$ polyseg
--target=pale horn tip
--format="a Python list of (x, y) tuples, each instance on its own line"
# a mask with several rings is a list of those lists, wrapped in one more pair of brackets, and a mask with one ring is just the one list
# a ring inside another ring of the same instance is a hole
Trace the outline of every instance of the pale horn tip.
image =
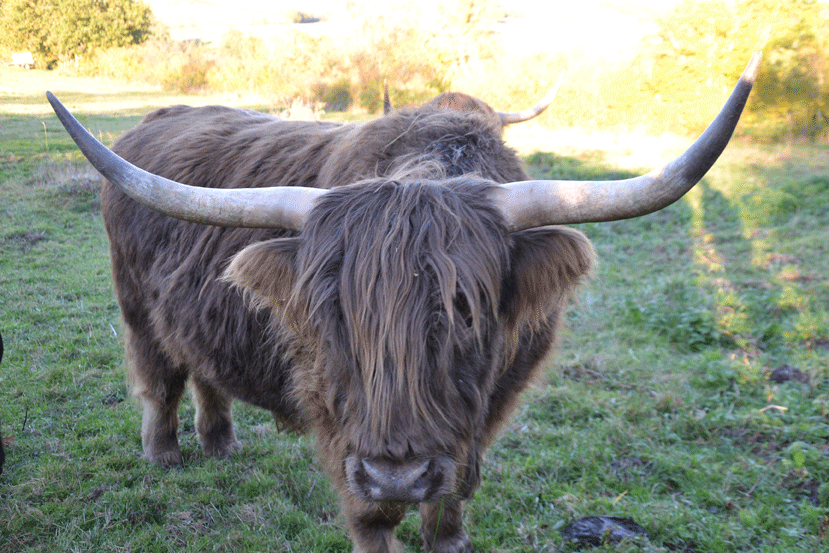
[(763, 57), (762, 51), (756, 51), (749, 62), (741, 77), (741, 80), (752, 84), (754, 83), (759, 72)]
[(553, 87), (537, 105), (546, 107), (552, 104), (555, 99), (564, 80), (566, 73), (566, 67), (561, 70), (557, 81)]
[(56, 103), (60, 103), (56, 96), (50, 91), (46, 91), (46, 95), (47, 99), (52, 106), (55, 106)]

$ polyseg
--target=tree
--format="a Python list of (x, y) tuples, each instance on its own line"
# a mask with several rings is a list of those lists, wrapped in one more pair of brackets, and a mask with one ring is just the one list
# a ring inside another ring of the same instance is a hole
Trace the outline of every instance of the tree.
[(142, 0), (4, 0), (0, 6), (0, 39), (4, 47), (13, 50), (27, 50), (35, 54), (37, 64), (49, 68), (61, 61), (88, 54), (96, 50), (142, 43), (149, 37), (152, 21), (152, 11)]
[(392, 105), (399, 106), (409, 103), (421, 103), (436, 94), (445, 91), (463, 70), (483, 58), (492, 57), (495, 41), (491, 35), (490, 28), (500, 12), (497, 3), (492, 0), (423, 0), (416, 2), (405, 0), (387, 0), (380, 14), (374, 4), (355, 1), (345, 2), (345, 9), (350, 17), (360, 22), (361, 33), (351, 42), (352, 60), (359, 71), (356, 81), (368, 85), (358, 95), (364, 108), (375, 109), (382, 105), (381, 93), (384, 79), (390, 82)]
[[(674, 98), (703, 96), (730, 89), (752, 52), (759, 49), (764, 52), (764, 61), (748, 109), (756, 125), (762, 126), (767, 136), (778, 137), (782, 134), (793, 134), (814, 138), (826, 134), (829, 127), (829, 39), (826, 33), (829, 23), (829, 5), (813, 0), (733, 0), (726, 2), (719, 0), (684, 0), (662, 21), (652, 65), (647, 72), (651, 75), (650, 86), (654, 92), (668, 90), (666, 83), (674, 83)], [(676, 83), (687, 87), (676, 91)], [(718, 73), (717, 68), (731, 68)]]

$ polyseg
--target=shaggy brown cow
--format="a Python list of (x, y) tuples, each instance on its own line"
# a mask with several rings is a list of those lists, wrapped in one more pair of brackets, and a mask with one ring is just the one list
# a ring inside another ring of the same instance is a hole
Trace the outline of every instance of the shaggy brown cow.
[(462, 526), (462, 501), (471, 497), (479, 483), (481, 458), (552, 346), (565, 302), (592, 267), (593, 249), (583, 233), (550, 224), (627, 218), (660, 209), (679, 198), (701, 178), (727, 144), (757, 73), (759, 55), (750, 65), (718, 118), (688, 151), (673, 162), (645, 176), (618, 182), (530, 181), (520, 161), (479, 113), (438, 110), (428, 105), (357, 125), (282, 121), (254, 112), (216, 107), (176, 107), (154, 112), (116, 142), (113, 154), (86, 132), (50, 93), (51, 104), (83, 152), (108, 180), (102, 191), (102, 208), (110, 239), (114, 281), (124, 320), (131, 387), (144, 403), (142, 437), (146, 458), (163, 465), (180, 464), (177, 410), (188, 377), (195, 393), (197, 435), (206, 454), (225, 455), (240, 450), (230, 419), (233, 397), (271, 410), (279, 422), (316, 432), (316, 451), (337, 488), (357, 551), (401, 551), (393, 533), (410, 503), (419, 503), (426, 551), (468, 552), (472, 545)]

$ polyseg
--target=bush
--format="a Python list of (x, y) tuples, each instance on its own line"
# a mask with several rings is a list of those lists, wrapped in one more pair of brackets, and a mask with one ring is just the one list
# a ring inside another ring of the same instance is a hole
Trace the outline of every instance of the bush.
[(83, 74), (100, 76), (129, 81), (139, 81), (163, 87), (163, 89), (180, 92), (194, 92), (203, 90), (210, 85), (210, 74), (216, 64), (215, 57), (206, 45), (195, 43), (179, 43), (168, 41), (150, 41), (138, 47), (125, 47), (96, 52), (82, 61), (78, 70)]
[(214, 61), (197, 58), (193, 58), (186, 61), (180, 68), (169, 71), (163, 81), (164, 89), (173, 90), (183, 92), (197, 92), (207, 87), (208, 83), (208, 74), (214, 65)]
[(352, 102), (351, 84), (348, 78), (344, 77), (329, 85), (320, 85), (318, 88), (318, 100), (325, 104), (326, 109), (333, 111), (344, 111), (351, 106)]
[(141, 43), (149, 38), (152, 20), (151, 8), (140, 0), (4, 0), (0, 5), (0, 41), (7, 49), (31, 51), (35, 55), (36, 65), (50, 69), (59, 62), (83, 56), (99, 50)]
[(209, 90), (213, 92), (246, 92), (268, 97), (273, 104), (290, 105), (294, 99), (308, 103), (323, 102), (329, 110), (339, 111), (349, 109), (357, 100), (364, 111), (375, 112), (382, 109), (382, 83), (386, 78), (393, 85), (395, 106), (422, 102), (445, 90), (444, 67), (425, 57), (399, 59), (374, 42), (355, 44), (352, 51), (345, 52), (326, 37), (315, 37), (296, 29), (291, 29), (267, 41), (235, 31), (227, 32), (218, 48), (202, 44), (189, 44), (158, 40), (150, 41), (140, 46), (99, 51), (81, 61), (78, 70), (81, 74), (142, 81), (176, 91)]
[[(829, 139), (829, 41), (823, 32), (829, 12), (810, 0), (738, 0), (723, 6), (714, 1), (685, 1), (661, 21), (661, 28), (631, 64), (605, 63), (586, 53), (537, 54), (519, 59), (506, 59), (496, 38), (488, 32), (498, 15), (488, 3), (458, 1), (424, 5), (392, 1), (382, 15), (352, 2), (345, 8), (358, 22), (361, 31), (342, 43), (303, 32), (301, 25), (289, 26), (278, 35), (266, 40), (232, 31), (225, 35), (219, 47), (155, 40), (140, 46), (107, 51), (98, 48), (82, 57), (80, 73), (143, 81), (170, 89), (255, 94), (276, 106), (289, 106), (294, 100), (310, 104), (323, 101), (329, 110), (354, 109), (372, 113), (381, 110), (383, 83), (387, 81), (393, 106), (419, 105), (449, 88), (479, 96), (499, 111), (516, 111), (531, 106), (549, 90), (563, 67), (569, 71), (556, 103), (536, 121), (547, 127), (573, 127), (600, 131), (694, 134), (702, 131), (718, 112), (754, 49), (764, 48), (764, 64), (738, 132), (757, 139), (774, 140), (805, 137), (812, 140)], [(13, 7), (51, 2), (93, 2), (97, 0), (7, 0), (1, 13), (14, 12)], [(785, 21), (770, 28), (764, 21)]]
[[(747, 109), (756, 116), (773, 139), (784, 138), (786, 134), (813, 139), (829, 136), (829, 46), (825, 30), (829, 24), (829, 12), (814, 0), (739, 0), (731, 2), (684, 0), (662, 21), (656, 50), (643, 55), (641, 68), (652, 76), (644, 81), (653, 94), (673, 89), (674, 99), (692, 102), (701, 97), (711, 98), (711, 105), (717, 108), (740, 74), (749, 55), (755, 50), (763, 49), (764, 61)], [(707, 125), (708, 118), (704, 117), (698, 126)]]

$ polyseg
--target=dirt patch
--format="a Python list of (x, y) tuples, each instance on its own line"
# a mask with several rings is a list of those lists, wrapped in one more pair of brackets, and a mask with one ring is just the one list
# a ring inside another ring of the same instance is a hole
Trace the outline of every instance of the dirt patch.
[(28, 231), (23, 233), (15, 234), (9, 236), (5, 239), (13, 244), (14, 244), (25, 253), (31, 250), (35, 245), (41, 241), (46, 240), (46, 231)]
[(820, 497), (819, 490), (821, 485), (820, 481), (813, 479), (803, 480), (803, 474), (799, 471), (793, 471), (786, 476), (783, 481), (783, 486), (793, 492), (795, 496), (808, 498), (812, 505), (819, 506), (820, 502)]

